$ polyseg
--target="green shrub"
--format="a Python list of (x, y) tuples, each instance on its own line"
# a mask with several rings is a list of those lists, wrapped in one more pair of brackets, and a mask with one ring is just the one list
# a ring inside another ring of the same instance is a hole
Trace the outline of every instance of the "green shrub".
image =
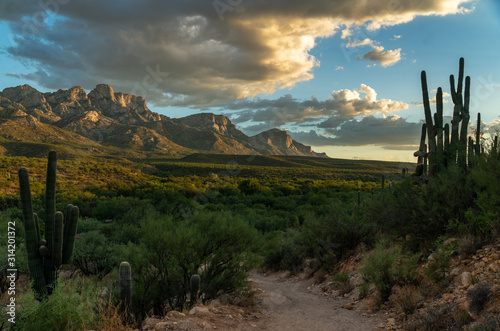
[(446, 286), (449, 280), (450, 261), (452, 253), (455, 249), (457, 245), (456, 244), (450, 245), (445, 245), (441, 240), (437, 246), (436, 250), (432, 253), (431, 257), (428, 262), (425, 271), (425, 275), (430, 279), (440, 285)]
[(196, 214), (187, 221), (173, 222), (172, 217), (154, 213), (146, 214), (141, 223), (141, 231), (144, 237), (139, 246), (128, 244), (125, 253), (125, 260), (129, 261), (134, 271), (132, 310), (141, 320), (152, 308), (155, 314), (163, 314), (168, 307), (182, 310), (188, 297), (190, 277), (194, 274), (199, 274), (201, 278), (200, 297), (203, 301), (210, 300), (223, 293), (231, 293), (245, 286), (248, 273), (257, 263), (256, 254), (259, 243), (256, 231), (240, 218), (228, 213), (208, 213)]
[(300, 246), (297, 241), (297, 231), (289, 230), (278, 238), (280, 242), (273, 249), (269, 249), (266, 254), (264, 263), (266, 267), (276, 270), (287, 270), (292, 272), (292, 274), (297, 274), (303, 270), (302, 262), (304, 257)]
[(73, 255), (73, 263), (85, 276), (96, 275), (101, 278), (110, 272), (121, 260), (119, 246), (113, 243), (102, 234), (94, 231), (82, 234), (75, 242), (75, 247)]
[(338, 290), (340, 295), (343, 295), (350, 292), (355, 288), (351, 285), (350, 280), (349, 272), (345, 271), (342, 272), (338, 273), (333, 276), (333, 285), (336, 290)]
[(314, 217), (305, 218), (304, 222), (299, 240), (304, 249), (306, 256), (318, 259), (321, 265), (327, 268), (332, 268), (338, 260), (357, 247), (361, 243), (372, 245), (375, 240), (375, 235), (377, 230), (374, 224), (354, 220), (342, 213), (338, 218), (319, 221)]
[(99, 297), (98, 292), (95, 287), (89, 286), (80, 280), (73, 280), (72, 283), (59, 280), (54, 291), (51, 296), (41, 302), (36, 301), (31, 291), (26, 295), (20, 298), (17, 307), (15, 329), (28, 331), (37, 330), (53, 330), (58, 331), (91, 329), (96, 319), (96, 310), (99, 305)]
[(86, 218), (81, 218), (78, 223), (78, 233), (83, 233), (98, 230), (102, 227), (104, 223), (101, 221), (97, 219), (93, 218), (88, 218), (84, 217)]
[(368, 254), (362, 261), (362, 266), (359, 271), (363, 276), (365, 282), (374, 283), (381, 295), (382, 300), (387, 301), (394, 285), (400, 285), (416, 283), (416, 279), (418, 275), (418, 261), (421, 254), (416, 254), (412, 256), (406, 256), (401, 253), (401, 248), (397, 246), (386, 248), (382, 244), (378, 244), (375, 249)]

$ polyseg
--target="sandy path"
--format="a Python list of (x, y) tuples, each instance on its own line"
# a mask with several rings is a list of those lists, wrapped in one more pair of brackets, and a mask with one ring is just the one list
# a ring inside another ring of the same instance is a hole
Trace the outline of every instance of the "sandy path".
[(283, 280), (271, 275), (267, 276), (257, 273), (253, 273), (249, 280), (257, 284), (259, 288), (265, 291), (262, 295), (262, 308), (264, 315), (264, 319), (258, 326), (258, 330), (287, 331), (316, 330), (320, 331), (325, 330), (331, 331), (352, 330), (360, 331), (369, 330), (376, 330), (383, 320), (378, 318), (364, 316), (358, 312), (341, 308), (341, 306), (350, 302), (346, 300), (332, 300), (312, 293), (307, 289), (310, 284), (306, 281), (295, 281), (288, 279)]

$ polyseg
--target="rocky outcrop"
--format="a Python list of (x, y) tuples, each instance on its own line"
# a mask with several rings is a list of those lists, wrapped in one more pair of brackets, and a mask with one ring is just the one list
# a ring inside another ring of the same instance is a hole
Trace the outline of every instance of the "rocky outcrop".
[(265, 154), (274, 155), (308, 156), (328, 157), (325, 153), (316, 154), (310, 146), (306, 146), (292, 139), (290, 135), (285, 131), (277, 129), (272, 129), (249, 138), (250, 143), (260, 150), (265, 151)]
[(95, 108), (99, 109), (101, 113), (109, 117), (114, 118), (121, 122), (134, 123), (162, 120), (160, 115), (149, 110), (143, 97), (120, 93), (114, 93), (114, 92), (111, 86), (104, 84), (96, 85), (96, 88), (90, 92), (88, 96)]
[[(114, 91), (110, 85), (98, 84), (88, 95), (82, 87), (74, 86), (70, 89), (53, 92), (41, 93), (29, 85), (25, 85), (4, 89), (0, 94), (0, 116), (4, 118), (25, 117), (24, 122), (34, 130), (38, 122), (54, 126), (54, 133), (61, 129), (83, 136), (103, 145), (144, 150), (177, 155), (205, 152), (229, 154), (248, 154), (310, 156), (327, 156), (317, 154), (309, 147), (295, 141), (284, 131), (276, 129), (270, 130), (253, 137), (249, 137), (239, 130), (226, 116), (209, 113), (200, 113), (182, 118), (172, 119), (153, 112), (147, 107), (146, 100), (142, 97)], [(28, 136), (36, 140), (36, 132), (31, 132)], [(52, 136), (47, 132), (45, 136)], [(50, 127), (44, 128), (50, 131)]]

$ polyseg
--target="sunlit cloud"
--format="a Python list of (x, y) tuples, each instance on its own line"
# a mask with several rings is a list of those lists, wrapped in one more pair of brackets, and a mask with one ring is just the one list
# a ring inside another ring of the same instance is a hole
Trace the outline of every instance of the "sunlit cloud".
[[(311, 53), (320, 38), (328, 38), (338, 33), (343, 38), (350, 38), (355, 27), (365, 27), (371, 31), (411, 21), (417, 16), (446, 15), (467, 12), (463, 5), (472, 0), (430, 0), (423, 2), (411, 0), (402, 0), (388, 10), (386, 2), (357, 0), (319, 1), (279, 0), (270, 2), (261, 0), (245, 1), (238, 5), (224, 3), (231, 8), (217, 10), (212, 1), (190, 0), (181, 2), (144, 0), (138, 1), (71, 1), (59, 4), (47, 12), (36, 2), (25, 0), (5, 0), (0, 3), (0, 20), (8, 22), (14, 43), (5, 50), (12, 56), (37, 68), (24, 77), (50, 89), (67, 88), (76, 84), (89, 90), (100, 83), (106, 83), (123, 92), (141, 95), (157, 106), (169, 105), (207, 107), (259, 95), (271, 94), (278, 90), (294, 87), (297, 83), (311, 80), (314, 76), (314, 70), (322, 64)], [(361, 56), (362, 60), (373, 61), (385, 66), (393, 65), (401, 59), (401, 49), (387, 50), (373, 43), (373, 50)]]

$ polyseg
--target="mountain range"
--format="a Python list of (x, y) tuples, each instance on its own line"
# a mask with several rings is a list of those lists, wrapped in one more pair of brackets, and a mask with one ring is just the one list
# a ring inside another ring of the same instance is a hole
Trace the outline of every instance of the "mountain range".
[(198, 153), (282, 155), (327, 157), (325, 153), (316, 153), (311, 148), (293, 140), (284, 130), (272, 129), (253, 136), (248, 136), (236, 128), (226, 116), (209, 113), (201, 113), (181, 118), (172, 118), (150, 111), (143, 97), (114, 92), (110, 85), (100, 84), (88, 94), (79, 85), (66, 90), (43, 93), (28, 85), (7, 88), (0, 92), (0, 154), (9, 154), (9, 148), (14, 142), (63, 145), (79, 149), (84, 148), (98, 155), (111, 151), (118, 154), (122, 151), (180, 156)]

